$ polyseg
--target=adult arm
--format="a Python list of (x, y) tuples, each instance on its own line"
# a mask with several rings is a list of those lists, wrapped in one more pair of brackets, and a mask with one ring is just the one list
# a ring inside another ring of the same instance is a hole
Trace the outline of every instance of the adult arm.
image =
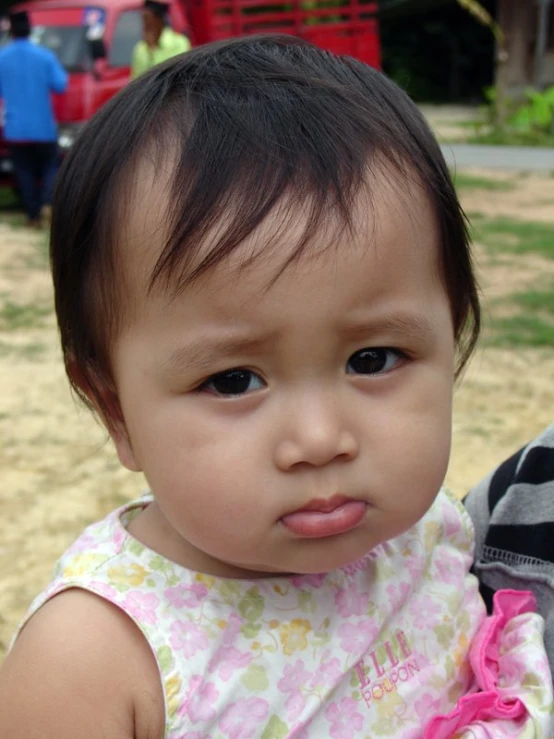
[(183, 53), (187, 52), (191, 50), (191, 44), (189, 38), (186, 36), (181, 34), (177, 34), (177, 44), (176, 53)]
[(51, 91), (58, 93), (62, 93), (66, 91), (68, 83), (68, 75), (66, 71), (60, 63), (55, 54), (51, 53), (49, 55), (49, 86)]
[(529, 590), (536, 596), (538, 610), (545, 620), (545, 642), (551, 666), (554, 671), (554, 424), (529, 444), (503, 463), (469, 493), (464, 502), (476, 529), (476, 547), (473, 570), (480, 582), (481, 593), (490, 612), (494, 593), (502, 589)]
[(163, 735), (163, 699), (153, 656), (143, 636), (126, 615), (114, 606), (84, 591), (70, 590), (55, 597), (39, 610), (24, 628), (0, 671), (0, 736), (12, 739), (41, 739), (53, 737), (57, 739), (104, 739), (111, 736), (120, 739), (161, 739)]
[(475, 559), (480, 558), (486, 543), (492, 516), (498, 503), (502, 500), (509, 489), (516, 481), (519, 467), (528, 450), (527, 446), (521, 449), (491, 472), (472, 489), (464, 500), (464, 504), (473, 522), (475, 530)]
[(147, 71), (150, 66), (150, 58), (149, 60), (150, 53), (145, 41), (138, 41), (133, 48), (131, 67), (131, 78), (134, 79)]
[(464, 502), (476, 528), (476, 547), (475, 558), (487, 557), (492, 549), (514, 553), (521, 557), (528, 557), (554, 563), (554, 423), (534, 440), (505, 461), (469, 492)]

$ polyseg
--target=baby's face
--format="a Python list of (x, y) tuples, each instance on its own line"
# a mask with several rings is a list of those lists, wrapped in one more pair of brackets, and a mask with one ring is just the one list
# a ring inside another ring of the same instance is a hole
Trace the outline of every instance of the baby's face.
[[(373, 207), (361, 208), (356, 236), (341, 231), (324, 255), (315, 248), (268, 286), (295, 243), (290, 227), (271, 251), (239, 274), (236, 266), (263, 241), (263, 230), (173, 300), (159, 293), (147, 298), (115, 343), (111, 360), (126, 428), (113, 434), (121, 459), (129, 468), (143, 470), (157, 500), (131, 526), (131, 532), (160, 553), (192, 569), (223, 576), (255, 576), (261, 573), (311, 573), (327, 571), (358, 559), (380, 543), (407, 530), (421, 518), (434, 499), (443, 480), (449, 455), (454, 359), (454, 341), (449, 303), (439, 276), (437, 235), (431, 208), (415, 185), (409, 203), (384, 181), (375, 183)], [(129, 231), (143, 241), (149, 218), (137, 210)], [(130, 280), (132, 290), (141, 290), (141, 270), (150, 266), (146, 258)], [(278, 228), (276, 213), (265, 228)]]

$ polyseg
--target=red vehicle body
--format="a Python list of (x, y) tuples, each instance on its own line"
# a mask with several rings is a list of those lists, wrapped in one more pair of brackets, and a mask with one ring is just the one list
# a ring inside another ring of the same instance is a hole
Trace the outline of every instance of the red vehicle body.
[[(32, 39), (54, 50), (69, 74), (69, 86), (64, 95), (54, 95), (54, 108), (59, 127), (59, 141), (62, 152), (70, 146), (82, 125), (109, 99), (129, 81), (133, 46), (142, 38), (142, 0), (31, 0), (15, 7), (29, 12), (33, 31)], [(169, 19), (172, 27), (190, 38), (193, 46), (224, 38), (263, 32), (290, 33), (339, 54), (348, 54), (376, 67), (380, 65), (380, 52), (376, 0), (289, 0), (286, 5), (278, 6), (275, 0), (170, 0)], [(6, 145), (0, 138), (0, 177), (10, 177), (12, 170)]]

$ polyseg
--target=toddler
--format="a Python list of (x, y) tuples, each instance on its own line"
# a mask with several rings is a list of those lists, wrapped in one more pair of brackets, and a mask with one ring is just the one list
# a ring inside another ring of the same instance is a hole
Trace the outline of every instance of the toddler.
[(479, 307), (464, 218), (437, 143), (410, 99), (382, 74), (353, 59), (339, 58), (292, 37), (244, 38), (206, 46), (155, 68), (128, 86), (91, 121), (64, 163), (55, 199), (51, 249), (57, 313), (66, 368), (74, 388), (102, 417), (124, 466), (145, 473), (151, 492), (89, 527), (60, 559), (52, 582), (31, 606), (4, 666), (0, 683), (0, 737), (72, 739), (279, 739), (549, 737), (552, 690), (539, 617), (530, 594), (499, 591), (489, 618), (471, 573), (473, 533), (464, 508), (440, 489), (449, 457), (453, 379), (471, 353), (479, 331)]

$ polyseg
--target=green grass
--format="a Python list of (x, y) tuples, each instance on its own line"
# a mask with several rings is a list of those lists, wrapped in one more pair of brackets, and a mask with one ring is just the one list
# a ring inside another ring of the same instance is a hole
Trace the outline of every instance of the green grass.
[(21, 202), (17, 194), (12, 188), (3, 186), (4, 187), (0, 187), (0, 209), (16, 209), (21, 207)]
[(503, 347), (554, 347), (554, 283), (548, 262), (554, 261), (554, 224), (517, 220), (506, 217), (489, 218), (482, 214), (471, 214), (472, 238), (486, 249), (487, 255), (484, 268), (494, 270), (496, 264), (501, 264), (505, 270), (509, 265), (517, 276), (520, 263), (523, 269), (530, 254), (545, 260), (542, 272), (540, 259), (532, 263), (536, 266), (526, 270), (520, 290), (507, 290), (504, 296), (487, 301), (485, 292), (484, 330), (484, 342), (489, 345)]
[[(486, 333), (486, 341), (489, 345), (507, 347), (554, 347), (554, 283), (541, 285), (541, 289), (533, 289), (515, 293), (499, 300), (494, 301), (488, 305), (488, 312), (491, 316), (489, 325), (485, 319)], [(495, 317), (496, 310), (504, 312), (507, 306), (515, 315)]]
[(470, 175), (460, 172), (453, 172), (452, 175), (456, 189), (460, 191), (473, 189), (502, 192), (508, 192), (515, 190), (515, 184), (511, 182), (500, 180), (479, 176)]
[(534, 290), (515, 294), (513, 297), (513, 302), (520, 306), (523, 310), (541, 313), (554, 317), (554, 283), (551, 290), (545, 291), (540, 291)]
[(25, 266), (32, 270), (49, 271), (50, 267), (49, 262), (49, 234), (46, 232), (41, 232), (38, 239), (33, 239), (34, 250), (25, 256)]
[(22, 227), (26, 225), (26, 217), (22, 212), (8, 211), (0, 212), (0, 222), (5, 223), (13, 228), (18, 228)]
[(490, 334), (486, 340), (486, 343), (493, 346), (506, 347), (554, 347), (554, 321), (549, 321), (541, 317), (527, 314), (521, 314), (513, 317), (492, 319), (490, 326)]
[(481, 244), (490, 251), (494, 253), (503, 252), (514, 254), (527, 254), (532, 253), (540, 255), (548, 259), (554, 259), (554, 224), (526, 221), (521, 221), (504, 217), (490, 219), (478, 214), (474, 214), (469, 217), (472, 225), (472, 236), (475, 241)]
[(44, 325), (44, 319), (52, 313), (52, 305), (28, 304), (16, 304), (9, 301), (0, 306), (0, 330), (8, 331), (12, 331), (30, 328), (35, 328)]

